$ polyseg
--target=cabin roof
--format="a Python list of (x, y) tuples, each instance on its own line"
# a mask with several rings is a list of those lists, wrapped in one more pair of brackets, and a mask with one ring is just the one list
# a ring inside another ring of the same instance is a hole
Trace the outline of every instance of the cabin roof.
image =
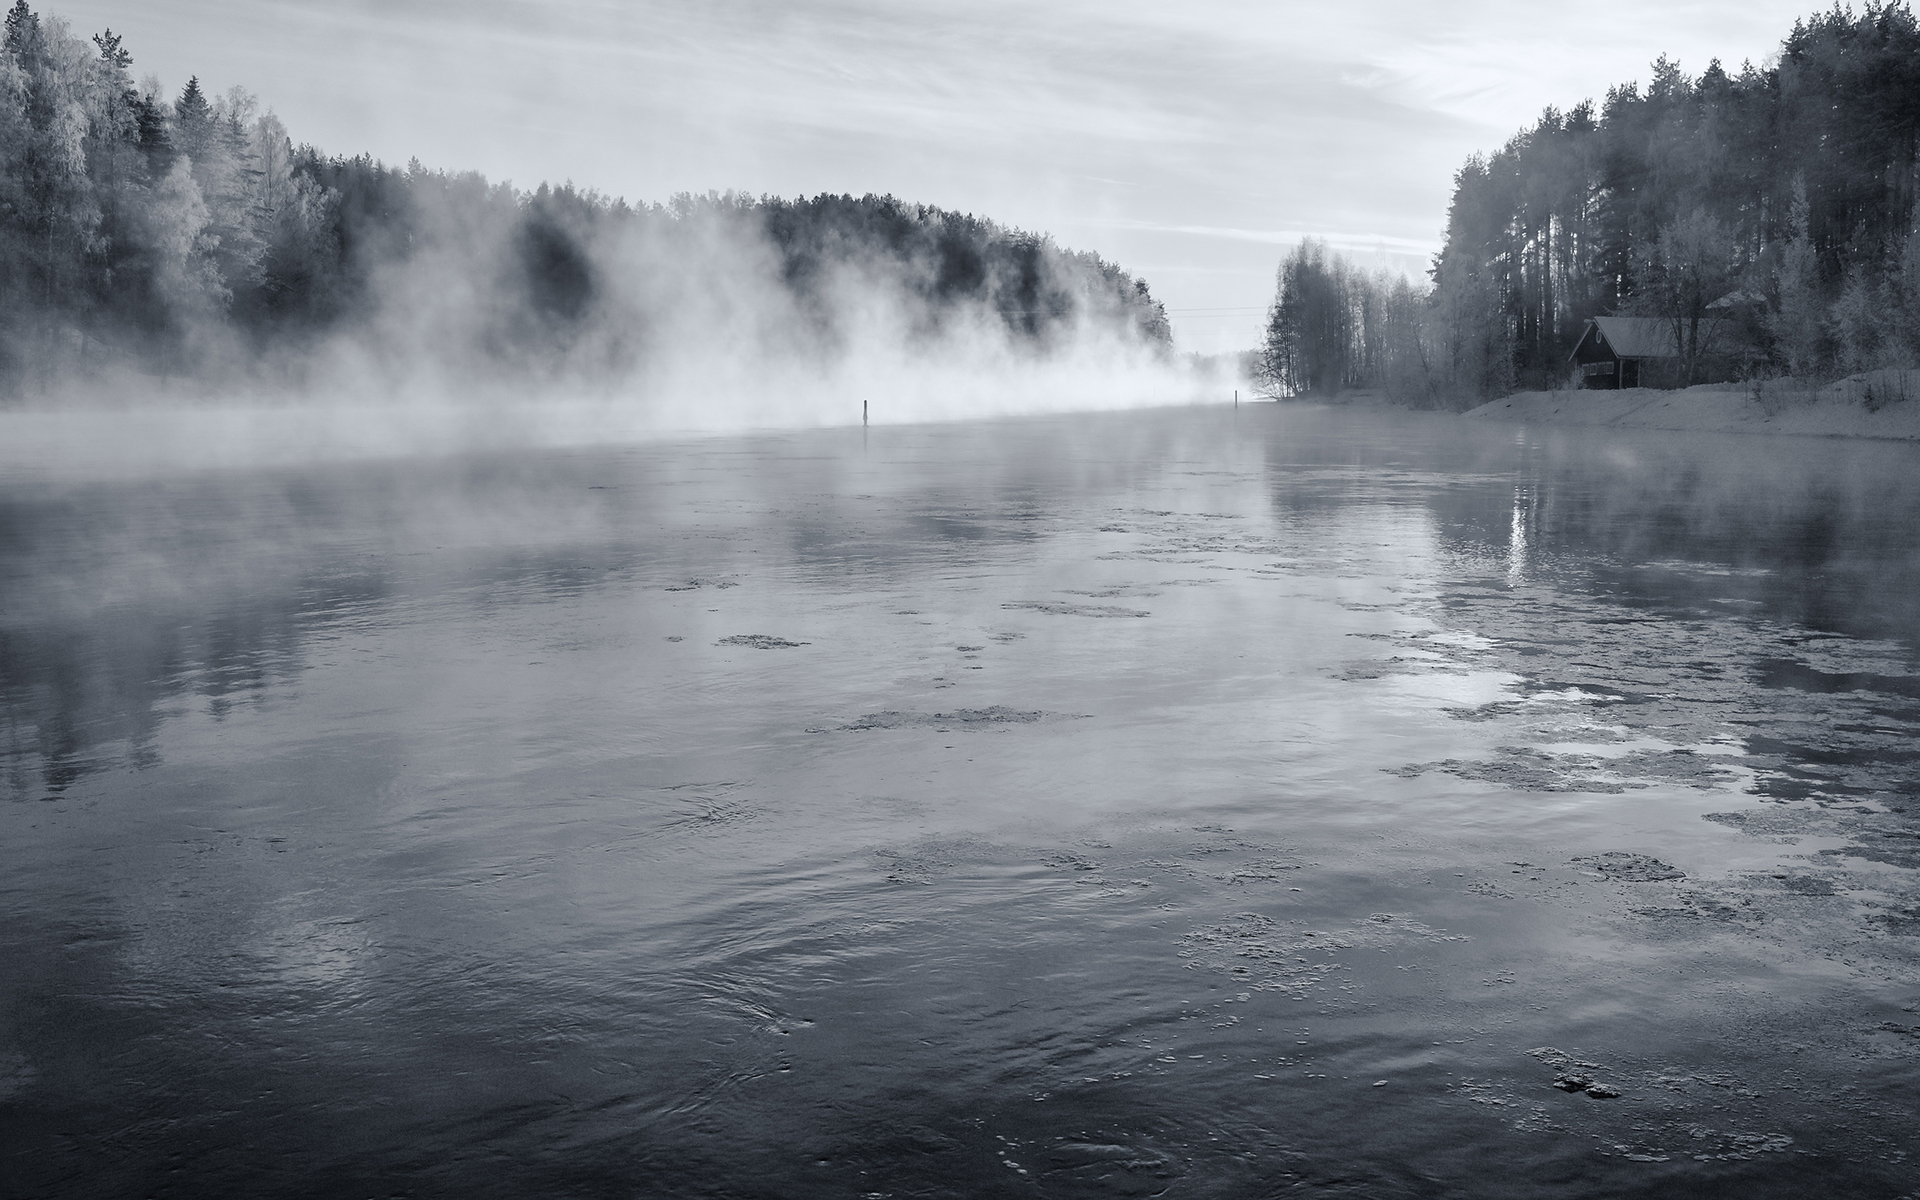
[(1679, 358), (1676, 323), (1673, 318), (1598, 316), (1591, 319), (1614, 354), (1622, 358)]

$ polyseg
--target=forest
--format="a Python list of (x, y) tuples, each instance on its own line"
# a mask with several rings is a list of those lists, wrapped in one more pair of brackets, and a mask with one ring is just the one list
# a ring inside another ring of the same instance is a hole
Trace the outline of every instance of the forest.
[(1776, 56), (1729, 73), (1717, 59), (1695, 78), (1664, 55), (1652, 64), (1650, 83), (1613, 86), (1602, 102), (1547, 109), (1494, 154), (1471, 156), (1455, 175), (1443, 246), (1422, 285), (1362, 270), (1317, 244), (1302, 244), (1283, 261), (1254, 371), (1275, 396), (1369, 387), (1424, 407), (1461, 407), (1516, 390), (1568, 385), (1568, 357), (1590, 318), (1609, 314), (1671, 320), (1682, 373), (1675, 384), (1788, 376), (1820, 379), (1920, 362), (1920, 238), (1915, 208), (1920, 162), (1920, 26), (1906, 3), (1870, 3), (1861, 11), (1838, 7), (1795, 23)]
[(85, 38), (19, 0), (7, 14), (0, 60), (0, 396), (19, 396), (108, 371), (205, 380), (260, 375), (295, 380), (345, 356), (374, 369), (431, 356), (438, 370), (475, 377), (589, 377), (636, 370), (684, 330), (674, 319), (699, 311), (783, 354), (829, 358), (874, 311), (885, 311), (908, 342), (989, 332), (1013, 352), (1043, 355), (1090, 330), (1162, 353), (1172, 346), (1167, 317), (1144, 283), (1100, 258), (985, 219), (881, 196), (826, 195), (795, 200), (734, 194), (680, 195), (663, 204), (632, 204), (567, 184), (524, 191), (477, 176), (333, 155), (294, 142), (280, 120), (243, 89), (208, 96), (195, 78), (169, 100), (156, 80), (133, 81), (133, 53), (111, 29)]

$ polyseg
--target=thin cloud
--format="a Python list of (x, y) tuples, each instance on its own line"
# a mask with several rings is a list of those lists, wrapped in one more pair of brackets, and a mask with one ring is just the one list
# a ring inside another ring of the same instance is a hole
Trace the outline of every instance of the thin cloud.
[(1345, 233), (1333, 231), (1303, 229), (1281, 230), (1251, 229), (1197, 225), (1173, 225), (1139, 221), (1102, 222), (1111, 227), (1231, 239), (1271, 245), (1294, 245), (1307, 238), (1319, 238), (1335, 248), (1425, 254), (1438, 253), (1440, 241), (1371, 233)]

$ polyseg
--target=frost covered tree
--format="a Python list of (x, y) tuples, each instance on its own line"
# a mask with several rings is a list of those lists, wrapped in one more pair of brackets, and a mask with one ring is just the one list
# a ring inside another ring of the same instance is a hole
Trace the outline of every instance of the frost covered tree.
[[(1689, 322), (1681, 340), (1693, 375), (1707, 356), (1693, 353), (1691, 331), (1724, 342), (1735, 325), (1692, 316), (1701, 280), (1683, 246), (1687, 238), (1713, 232), (1708, 287), (1740, 292), (1742, 306), (1764, 298), (1765, 313), (1746, 323), (1754, 342), (1739, 355), (1755, 369), (1818, 375), (1866, 362), (1920, 363), (1911, 335), (1920, 295), (1900, 280), (1920, 189), (1920, 26), (1907, 2), (1871, 0), (1862, 8), (1833, 7), (1794, 24), (1775, 59), (1730, 70), (1714, 60), (1696, 78), (1664, 54), (1653, 63), (1646, 87), (1629, 82), (1610, 89), (1602, 103), (1546, 112), (1493, 155), (1471, 157), (1456, 177), (1444, 246), (1436, 261), (1433, 318), (1450, 326), (1441, 339), (1457, 346), (1508, 343), (1514, 384), (1539, 387), (1554, 382), (1588, 317), (1612, 313), (1659, 315)], [(1446, 383), (1462, 393), (1485, 384), (1477, 354), (1451, 360), (1475, 374)]]
[(1731, 288), (1736, 279), (1736, 251), (1726, 228), (1704, 207), (1694, 207), (1667, 224), (1641, 246), (1637, 268), (1638, 290), (1623, 306), (1625, 311), (1670, 322), (1674, 344), (1680, 356), (1682, 384), (1700, 382), (1702, 364), (1718, 351), (1725, 321), (1709, 306)]
[(1779, 362), (1791, 375), (1811, 375), (1820, 369), (1826, 356), (1826, 331), (1827, 311), (1822, 292), (1818, 254), (1808, 231), (1805, 189), (1796, 183), (1790, 218), (1789, 238), (1783, 247), (1773, 276), (1775, 296), (1767, 319)]

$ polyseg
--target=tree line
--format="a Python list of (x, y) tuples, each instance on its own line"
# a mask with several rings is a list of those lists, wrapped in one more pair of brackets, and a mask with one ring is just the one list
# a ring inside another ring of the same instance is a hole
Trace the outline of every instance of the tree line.
[[(727, 273), (778, 293), (778, 314), (799, 326), (777, 334), (801, 351), (826, 353), (856, 317), (848, 289), (877, 288), (908, 301), (911, 336), (939, 337), (948, 325), (985, 320), (1011, 344), (1040, 354), (1086, 327), (1170, 349), (1170, 325), (1145, 284), (1109, 262), (983, 218), (874, 195), (787, 199), (719, 193), (638, 205), (568, 185), (523, 191), (479, 176), (324, 153), (294, 142), (280, 120), (240, 87), (215, 97), (193, 79), (169, 101), (153, 79), (135, 84), (132, 53), (110, 29), (82, 39), (60, 19), (14, 0), (0, 45), (0, 388), (108, 365), (192, 376), (273, 364), (292, 372), (321, 348), (358, 340), (372, 358), (433, 350), (482, 371), (628, 368), (646, 362), (658, 317)], [(755, 297), (704, 300), (745, 306)]]
[(1271, 391), (1289, 394), (1342, 386), (1386, 388), (1418, 403), (1461, 405), (1514, 390), (1565, 385), (1567, 358), (1591, 316), (1658, 316), (1675, 321), (1687, 380), (1701, 381), (1712, 357), (1723, 375), (1824, 377), (1920, 361), (1920, 238), (1914, 205), (1920, 180), (1920, 26), (1906, 2), (1870, 2), (1859, 12), (1839, 6), (1795, 23), (1776, 57), (1730, 74), (1717, 59), (1695, 78), (1665, 55), (1655, 61), (1647, 88), (1629, 82), (1565, 111), (1551, 107), (1496, 153), (1471, 156), (1456, 174), (1443, 245), (1422, 288), (1358, 271), (1323, 247), (1302, 246), (1283, 262), (1257, 369)]

